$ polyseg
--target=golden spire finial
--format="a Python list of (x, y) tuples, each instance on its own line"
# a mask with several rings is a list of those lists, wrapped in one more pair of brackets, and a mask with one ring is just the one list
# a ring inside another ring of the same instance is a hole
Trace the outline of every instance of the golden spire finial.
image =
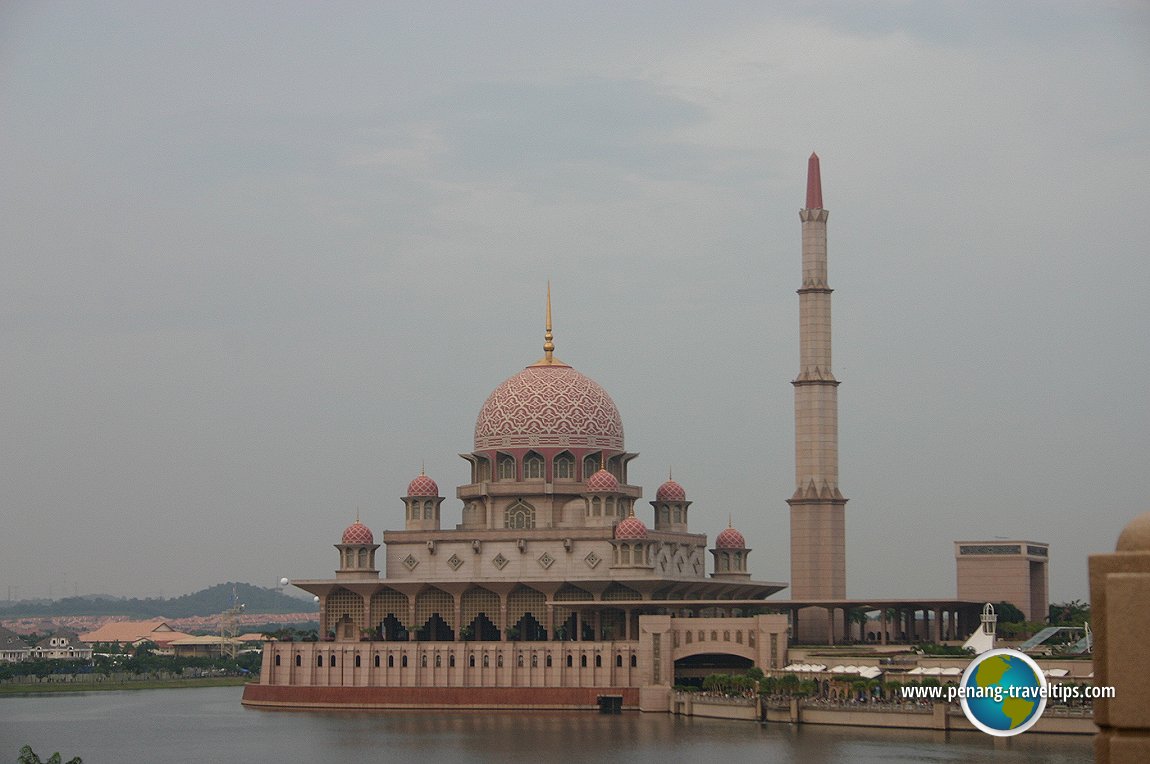
[(732, 528), (733, 526), (732, 517), (731, 513), (729, 513), (728, 524), (728, 528)]
[(360, 523), (360, 509), (358, 505), (357, 504), (356, 511), (356, 523)]
[(420, 475), (425, 477), (425, 462), (421, 461), (421, 471)]
[(545, 363), (552, 364), (554, 347), (552, 330), (551, 307), (550, 282), (548, 278), (547, 285), (546, 310), (545, 337), (544, 349), (545, 353)]

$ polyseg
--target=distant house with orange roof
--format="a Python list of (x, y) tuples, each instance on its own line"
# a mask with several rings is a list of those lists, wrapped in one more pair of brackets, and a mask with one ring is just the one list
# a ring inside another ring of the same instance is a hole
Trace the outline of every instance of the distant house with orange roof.
[(164, 652), (169, 652), (173, 641), (187, 638), (191, 635), (173, 629), (162, 619), (145, 621), (122, 621), (106, 623), (94, 631), (79, 635), (79, 640), (90, 644), (101, 643), (118, 643), (122, 645), (138, 645), (147, 641), (153, 642)]

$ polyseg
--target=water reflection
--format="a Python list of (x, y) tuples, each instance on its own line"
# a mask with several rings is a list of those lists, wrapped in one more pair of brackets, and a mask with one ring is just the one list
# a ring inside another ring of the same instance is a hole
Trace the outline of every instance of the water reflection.
[(239, 704), (240, 688), (203, 688), (0, 698), (0, 761), (13, 760), (20, 745), (28, 743), (44, 756), (59, 749), (66, 757), (81, 755), (86, 763), (253, 761), (296, 762), (410, 759), (446, 764), (480, 761), (556, 763), (615, 760), (638, 764), (709, 760), (861, 764), (884, 762), (1089, 762), (1093, 753), (1089, 737), (1023, 734), (1004, 743), (978, 733), (951, 733), (778, 725), (696, 719), (632, 712), (610, 717), (591, 712), (311, 712), (246, 709)]

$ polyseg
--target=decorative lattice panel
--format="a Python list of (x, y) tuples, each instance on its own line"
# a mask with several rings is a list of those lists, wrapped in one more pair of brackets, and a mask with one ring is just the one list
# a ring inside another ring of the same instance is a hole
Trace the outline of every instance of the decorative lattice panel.
[[(577, 587), (567, 584), (560, 588), (553, 597), (556, 602), (563, 601), (590, 601), (594, 599), (592, 594)], [(554, 609), (554, 622), (556, 626), (566, 623), (575, 610), (558, 606)]]
[(454, 601), (450, 594), (438, 589), (428, 589), (418, 595), (416, 599), (416, 613), (415, 622), (411, 627), (420, 628), (426, 624), (428, 620), (434, 613), (438, 613), (441, 619), (451, 628), (455, 629), (454, 616)]
[(472, 588), (463, 593), (461, 603), (461, 620), (464, 627), (474, 627), (474, 620), (482, 613), (493, 623), (498, 625), (500, 610), (500, 600), (497, 594), (488, 590), (480, 588)]
[(371, 623), (377, 626), (390, 614), (406, 627), (410, 627), (409, 621), (409, 608), (407, 596), (392, 589), (385, 589), (374, 594), (371, 599), (370, 610)]
[(358, 630), (363, 625), (364, 606), (362, 596), (341, 588), (333, 591), (327, 596), (325, 612), (324, 635), (334, 629), (336, 624), (343, 619), (345, 613)]
[(621, 584), (615, 583), (606, 589), (602, 596), (602, 600), (607, 601), (641, 600), (642, 598), (638, 592)]
[(528, 611), (542, 624), (545, 620), (546, 614), (545, 595), (538, 591), (521, 586), (512, 591), (508, 598), (508, 626), (516, 624)]

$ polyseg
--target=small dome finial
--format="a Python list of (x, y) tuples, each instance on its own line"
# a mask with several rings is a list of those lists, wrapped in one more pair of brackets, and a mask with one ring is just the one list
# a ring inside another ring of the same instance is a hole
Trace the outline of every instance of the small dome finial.
[(550, 283), (548, 278), (547, 285), (545, 335), (544, 352), (545, 350), (545, 362), (549, 364), (553, 362), (553, 353), (554, 349), (551, 314), (551, 304)]

